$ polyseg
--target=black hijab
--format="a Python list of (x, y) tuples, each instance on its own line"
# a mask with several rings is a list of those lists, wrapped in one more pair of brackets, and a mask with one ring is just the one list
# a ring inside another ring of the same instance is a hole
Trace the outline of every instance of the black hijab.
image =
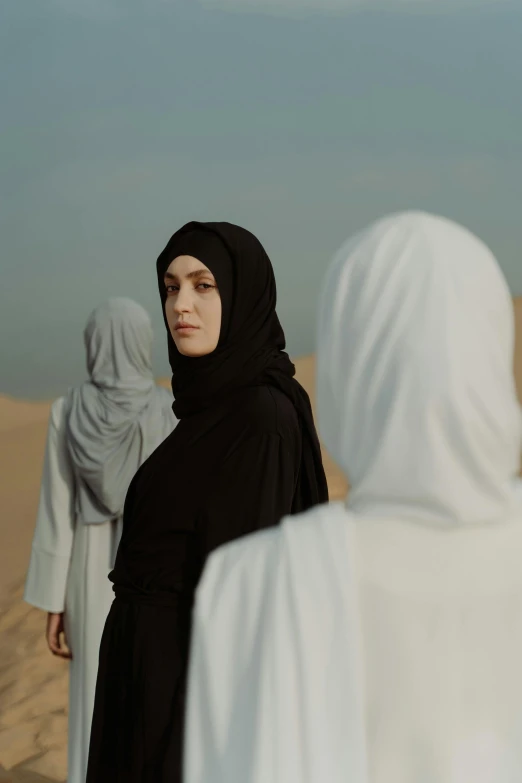
[[(285, 336), (276, 313), (276, 284), (271, 262), (258, 239), (247, 230), (226, 222), (216, 223), (189, 222), (172, 236), (157, 262), (158, 282), (168, 336), (169, 358), (172, 371), (172, 388), (175, 400), (173, 407), (176, 417), (181, 419), (209, 407), (243, 387), (267, 384), (277, 388), (291, 400), (298, 414), (302, 435), (302, 456), (297, 491), (299, 507), (305, 508), (328, 500), (328, 490), (309, 398), (305, 390), (294, 378), (295, 368), (285, 351)], [(179, 353), (170, 333), (165, 314), (166, 289), (163, 277), (171, 262), (181, 254), (195, 257), (208, 267), (216, 279), (222, 302), (222, 321), (218, 345), (212, 353), (202, 357), (188, 357)]]

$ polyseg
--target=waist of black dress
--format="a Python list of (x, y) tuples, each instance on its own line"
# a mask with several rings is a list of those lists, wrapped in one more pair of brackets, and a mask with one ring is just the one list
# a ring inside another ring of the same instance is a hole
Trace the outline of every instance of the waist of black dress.
[(162, 590), (147, 590), (126, 585), (117, 585), (115, 584), (113, 588), (116, 600), (127, 603), (152, 606), (159, 606), (177, 608), (190, 608), (193, 601), (193, 592), (182, 591), (178, 592), (174, 592)]

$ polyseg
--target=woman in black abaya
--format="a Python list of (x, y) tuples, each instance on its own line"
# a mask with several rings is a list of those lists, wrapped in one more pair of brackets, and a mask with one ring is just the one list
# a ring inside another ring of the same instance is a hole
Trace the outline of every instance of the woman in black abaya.
[(308, 396), (294, 378), (294, 367), (285, 352), (285, 338), (275, 311), (276, 285), (270, 261), (258, 240), (246, 230), (227, 223), (189, 223), (174, 235), (157, 261), (158, 280), (167, 328), (177, 428), (139, 469), (127, 494), (122, 538), (112, 578), (116, 597), (107, 621), (102, 642), (89, 759), (87, 783), (180, 783), (185, 681), (193, 595), (207, 554), (217, 546), (255, 530), (277, 524), (284, 515), (299, 512), (328, 499), (326, 480)]

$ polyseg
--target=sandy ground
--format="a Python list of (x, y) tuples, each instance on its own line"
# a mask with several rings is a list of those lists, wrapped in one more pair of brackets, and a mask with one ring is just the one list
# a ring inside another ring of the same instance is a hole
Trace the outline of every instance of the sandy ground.
[[(0, 736), (0, 783), (56, 783), (66, 780), (67, 664), (54, 659), (47, 650), (44, 639), (45, 615), (23, 603), (21, 599), (36, 511), (49, 407), (49, 403), (29, 403), (0, 397)], [(346, 492), (346, 481), (326, 453), (325, 462), (332, 499), (343, 497)], [(516, 374), (522, 401), (522, 297), (516, 301), (518, 339), (516, 357)], [(297, 361), (299, 378), (312, 395), (314, 368), (313, 357)]]

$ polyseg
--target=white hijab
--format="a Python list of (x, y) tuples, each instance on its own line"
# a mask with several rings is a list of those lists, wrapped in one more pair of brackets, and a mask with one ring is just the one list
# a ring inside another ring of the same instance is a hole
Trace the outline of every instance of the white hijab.
[(153, 378), (151, 358), (153, 334), (150, 319), (143, 307), (129, 299), (117, 297), (110, 299), (95, 309), (89, 317), (84, 333), (89, 380), (69, 392), (67, 403), (68, 411), (68, 445), (77, 480), (76, 509), (80, 519), (87, 524), (101, 523), (121, 516), (128, 486), (139, 466), (173, 430), (176, 422), (172, 409), (173, 398), (166, 389), (156, 386)]
[(522, 505), (516, 477), (520, 462), (521, 420), (513, 376), (513, 309), (507, 286), (490, 251), (468, 231), (444, 219), (410, 212), (382, 220), (344, 246), (329, 269), (321, 301), (318, 334), (318, 423), (323, 442), (346, 472), (352, 488), (348, 504), (330, 504), (284, 520), (280, 527), (233, 543), (212, 554), (199, 587), (194, 615), (187, 719), (185, 783), (521, 783), (522, 764)]
[(321, 438), (350, 480), (349, 508), (359, 515), (382, 515), (413, 519), (439, 525), (478, 524), (505, 517), (513, 498), (513, 483), (520, 466), (521, 422), (513, 372), (514, 322), (512, 299), (500, 269), (488, 248), (467, 230), (443, 218), (415, 212), (389, 216), (342, 246), (329, 269), (321, 300), (318, 336), (318, 415)]

